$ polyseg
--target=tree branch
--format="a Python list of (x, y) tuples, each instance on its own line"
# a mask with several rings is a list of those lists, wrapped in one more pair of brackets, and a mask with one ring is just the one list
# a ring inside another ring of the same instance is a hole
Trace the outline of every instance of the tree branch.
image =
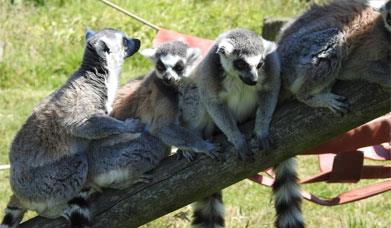
[[(274, 116), (271, 127), (271, 135), (276, 145), (264, 157), (260, 153), (256, 154), (256, 162), (239, 161), (234, 154), (232, 146), (220, 135), (215, 139), (223, 145), (226, 157), (224, 162), (213, 161), (206, 157), (202, 157), (193, 162), (189, 163), (183, 160), (179, 161), (173, 156), (165, 160), (154, 172), (154, 182), (147, 184), (138, 184), (124, 191), (108, 190), (93, 203), (94, 227), (136, 227), (158, 218), (203, 197), (234, 184), (267, 168), (275, 165), (287, 158), (294, 156), (340, 134), (380, 116), (390, 111), (390, 93), (376, 85), (358, 81), (350, 82), (338, 82), (334, 89), (336, 93), (347, 97), (352, 105), (351, 112), (342, 118), (325, 109), (313, 109), (296, 101), (291, 101), (279, 106)], [(63, 219), (50, 220), (38, 217), (24, 223), (20, 227), (38, 228), (51, 227), (67, 227), (67, 222)], [(252, 121), (241, 126), (244, 133), (250, 138), (253, 125)]]

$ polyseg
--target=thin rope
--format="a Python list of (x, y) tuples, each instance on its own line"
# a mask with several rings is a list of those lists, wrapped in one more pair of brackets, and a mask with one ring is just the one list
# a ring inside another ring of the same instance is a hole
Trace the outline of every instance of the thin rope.
[(128, 11), (113, 3), (109, 1), (105, 0), (98, 0), (105, 4), (117, 10), (134, 19), (157, 31), (161, 30), (160, 29), (157, 25), (155, 25), (140, 17)]

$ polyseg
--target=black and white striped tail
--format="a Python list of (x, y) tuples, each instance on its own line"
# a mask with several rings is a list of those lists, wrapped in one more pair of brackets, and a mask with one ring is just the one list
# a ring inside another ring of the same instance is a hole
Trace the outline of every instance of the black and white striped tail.
[(0, 228), (13, 228), (17, 226), (21, 221), (26, 210), (21, 208), (8, 205), (6, 209), (4, 211), (4, 217), (0, 226)]
[(275, 181), (273, 185), (273, 190), (276, 213), (276, 217), (275, 226), (278, 228), (304, 228), (304, 221), (302, 215), (300, 206), (301, 204), (301, 199), (300, 186), (298, 183), (298, 179), (296, 171), (296, 161), (293, 157), (281, 163), (274, 168), (275, 176)]
[(70, 223), (72, 228), (85, 228), (90, 227), (92, 223), (91, 218), (89, 203), (89, 199), (90, 189), (86, 189), (81, 192), (79, 196), (72, 199), (68, 202), (68, 206), (69, 206), (64, 212), (64, 217), (69, 220)]
[(222, 199), (222, 192), (220, 191), (209, 196), (205, 198), (200, 201), (195, 202), (193, 205), (193, 216), (192, 227), (197, 228), (215, 228), (224, 227), (224, 205)]

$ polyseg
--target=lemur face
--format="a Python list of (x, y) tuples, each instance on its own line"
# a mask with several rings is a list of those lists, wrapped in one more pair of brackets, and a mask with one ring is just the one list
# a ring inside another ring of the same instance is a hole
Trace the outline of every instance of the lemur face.
[(200, 55), (199, 49), (189, 47), (185, 44), (179, 41), (174, 41), (163, 44), (156, 49), (153, 48), (149, 49), (145, 49), (140, 53), (144, 56), (150, 59), (154, 62), (156, 75), (158, 78), (163, 80), (163, 82), (169, 85), (175, 85), (182, 79), (189, 76), (195, 62)]
[(223, 34), (217, 45), (217, 51), (216, 51), (219, 55), (221, 64), (227, 74), (230, 75), (239, 77), (245, 84), (250, 85), (256, 85), (258, 81), (258, 72), (263, 64), (264, 57), (263, 50), (264, 50), (263, 45), (262, 38), (258, 36), (254, 33), (248, 30), (242, 29), (236, 29), (224, 34)]
[(391, 31), (391, 0), (387, 1), (385, 5), (383, 5), (380, 9), (381, 15), (382, 13), (383, 20), (385, 24), (386, 29), (389, 31)]
[(95, 32), (91, 30), (87, 30), (86, 34), (87, 48), (93, 48), (100, 57), (106, 60), (114, 59), (119, 61), (131, 56), (139, 50), (140, 46), (140, 40), (126, 37), (126, 35), (120, 31), (113, 29), (104, 29), (98, 32)]

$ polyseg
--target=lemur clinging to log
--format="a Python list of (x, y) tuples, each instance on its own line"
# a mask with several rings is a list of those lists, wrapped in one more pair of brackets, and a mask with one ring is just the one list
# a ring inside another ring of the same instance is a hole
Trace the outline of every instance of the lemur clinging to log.
[[(236, 153), (240, 159), (252, 159), (252, 151), (244, 136), (238, 128), (238, 124), (256, 116), (256, 122), (253, 133), (256, 137), (256, 147), (266, 149), (270, 148), (269, 127), (277, 101), (280, 87), (279, 67), (276, 55), (272, 53), (276, 48), (275, 44), (264, 39), (253, 32), (245, 29), (234, 29), (220, 35), (207, 55), (195, 69), (192, 74), (193, 84), (184, 87), (180, 97), (180, 107), (182, 111), (182, 123), (186, 128), (193, 129), (206, 138), (211, 136), (217, 126), (234, 146)], [(196, 227), (224, 227), (224, 208), (220, 191), (195, 203), (192, 225)], [(193, 157), (192, 152), (185, 150), (185, 157)]]
[(52, 218), (63, 216), (69, 220), (72, 227), (84, 227), (90, 225), (90, 214), (82, 188), (85, 183), (87, 175), (87, 161), (86, 150), (91, 140), (124, 133), (136, 133), (143, 130), (142, 124), (135, 120), (131, 119), (120, 121), (108, 116), (122, 66), (124, 60), (135, 53), (139, 48), (140, 44), (139, 40), (127, 38), (124, 33), (113, 29), (105, 29), (99, 32), (87, 31), (85, 52), (81, 66), (67, 81), (62, 87), (41, 101), (18, 132), (12, 143), (9, 156), (11, 164), (10, 182), (13, 194), (7, 206), (1, 228), (17, 226), (22, 219), (26, 210), (34, 210), (41, 216)]
[[(314, 5), (282, 30), (278, 44), (277, 52), (281, 67), (281, 93), (292, 95), (302, 102), (312, 107), (323, 107), (343, 114), (349, 112), (349, 105), (346, 98), (331, 92), (331, 88), (336, 80), (351, 80), (360, 79), (375, 83), (389, 88), (391, 84), (391, 34), (388, 26), (391, 22), (390, 9), (390, 0), (381, 10), (383, 17), (375, 10), (367, 5), (366, 1), (356, 0), (339, 0), (323, 5)], [(293, 227), (305, 227), (300, 208), (301, 199), (294, 159), (288, 159), (274, 168), (276, 181), (273, 185), (274, 197), (277, 218), (275, 224), (278, 228)]]
[(157, 48), (146, 49), (141, 52), (144, 56), (152, 60), (155, 65), (154, 69), (148, 74), (139, 79), (130, 81), (119, 90), (114, 105), (112, 116), (119, 119), (125, 119), (131, 117), (140, 118), (152, 135), (158, 138), (167, 145), (167, 151), (173, 146), (182, 149), (187, 149), (205, 154), (216, 158), (219, 146), (202, 139), (200, 136), (180, 126), (179, 119), (180, 113), (178, 107), (178, 88), (188, 77), (200, 53), (198, 49), (188, 47), (187, 45), (179, 41), (174, 41), (163, 44)]

